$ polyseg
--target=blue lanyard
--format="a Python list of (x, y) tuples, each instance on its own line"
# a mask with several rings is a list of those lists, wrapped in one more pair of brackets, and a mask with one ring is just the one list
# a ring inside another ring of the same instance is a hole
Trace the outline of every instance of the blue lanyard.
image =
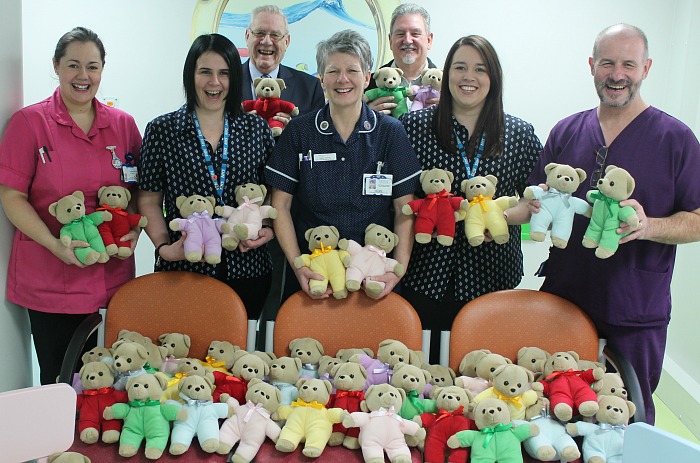
[(224, 114), (223, 152), (220, 176), (217, 177), (213, 167), (210, 154), (197, 117), (196, 112), (193, 112), (193, 119), (202, 150), (204, 158), (210, 177), (218, 195), (218, 200), (220, 205), (224, 206), (223, 195), (224, 187), (226, 179), (226, 174), (228, 163), (229, 129), (229, 124), (228, 117)]
[(465, 166), (466, 176), (468, 180), (474, 177), (478, 168), (480, 160), (483, 154), (485, 142), (485, 133), (482, 133), (482, 135), (478, 149), (472, 166), (470, 167), (465, 149), (455, 129), (454, 133), (457, 143), (457, 147), (461, 155), (463, 162)]

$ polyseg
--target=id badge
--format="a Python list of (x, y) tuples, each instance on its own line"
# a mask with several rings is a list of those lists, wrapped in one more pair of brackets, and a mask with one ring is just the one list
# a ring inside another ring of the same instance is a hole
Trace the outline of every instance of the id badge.
[(389, 174), (363, 174), (363, 195), (372, 196), (392, 196), (392, 191), (393, 175)]
[(123, 182), (128, 183), (138, 183), (138, 170), (136, 166), (132, 165), (122, 165), (121, 170), (121, 177)]

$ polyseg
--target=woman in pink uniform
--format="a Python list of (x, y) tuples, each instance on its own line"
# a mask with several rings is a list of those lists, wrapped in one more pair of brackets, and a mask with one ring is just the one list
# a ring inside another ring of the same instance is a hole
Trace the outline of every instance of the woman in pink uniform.
[[(61, 225), (49, 212), (49, 205), (64, 196), (78, 190), (84, 192), (86, 211), (91, 212), (98, 208), (97, 191), (103, 185), (135, 186), (129, 182), (139, 152), (141, 137), (133, 118), (124, 112), (101, 103), (95, 98), (105, 62), (104, 46), (98, 36), (90, 30), (78, 27), (60, 37), (52, 62), (60, 84), (51, 97), (22, 109), (12, 116), (0, 144), (0, 198), (4, 212), (16, 228), (8, 271), (6, 299), (28, 309), (32, 333), (41, 371), (40, 378), (42, 384), (55, 382), (69, 341), (78, 325), (90, 314), (104, 306), (119, 286), (135, 276), (134, 256), (124, 259), (113, 257), (106, 263), (84, 267), (75, 257), (73, 248), (87, 244), (75, 241), (67, 248), (57, 239)], [(133, 230), (123, 239), (132, 239), (132, 250), (140, 230)]]

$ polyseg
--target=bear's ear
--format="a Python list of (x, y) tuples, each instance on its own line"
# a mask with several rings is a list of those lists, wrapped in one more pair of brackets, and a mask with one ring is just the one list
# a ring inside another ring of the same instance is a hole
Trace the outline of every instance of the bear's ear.
[(617, 167), (613, 165), (610, 165), (606, 167), (605, 172), (606, 176), (611, 170), (618, 168)]
[(339, 233), (338, 229), (334, 226), (331, 226), (329, 227), (333, 233), (336, 237), (337, 238), (339, 238)]
[(368, 225), (365, 230), (365, 234), (367, 233), (373, 228), (377, 226), (377, 224), (373, 223), (372, 223)]
[(176, 199), (176, 206), (178, 209), (181, 208), (182, 204), (187, 200), (187, 197), (185, 196), (178, 196)]
[(550, 172), (560, 164), (554, 163), (550, 163), (546, 165), (544, 171), (546, 175), (549, 175)]
[(328, 394), (331, 394), (333, 386), (332, 385), (330, 381), (324, 379), (322, 382), (326, 389)]
[(383, 71), (382, 68), (380, 68), (372, 74), (372, 77), (376, 80), (378, 79)]
[(635, 414), (636, 410), (636, 407), (634, 403), (630, 401), (626, 401), (629, 411), (629, 416), (631, 417)]
[(422, 183), (424, 179), (425, 175), (429, 172), (427, 170), (423, 170), (420, 175), (419, 180), (420, 183)]
[(486, 175), (485, 178), (489, 181), (495, 186), (497, 185), (498, 181), (497, 177), (496, 177), (493, 175)]
[(279, 78), (275, 79), (279, 87), (280, 92), (286, 88), (285, 82), (283, 79)]
[(204, 198), (211, 203), (212, 207), (216, 206), (216, 199), (212, 196), (208, 196)]
[(628, 174), (626, 175), (627, 179), (627, 196), (630, 197), (635, 188), (635, 181), (633, 177)]
[(84, 195), (82, 191), (76, 190), (78, 191), (73, 192), (72, 195), (77, 197), (82, 201), (84, 201)]
[(99, 199), (102, 195), (104, 191), (107, 187), (105, 186), (103, 186), (99, 188), (98, 193), (98, 197)]
[(401, 70), (403, 69), (398, 68), (394, 68), (399, 75), (400, 76), (402, 77), (404, 74), (405, 73)]
[(55, 202), (51, 204), (48, 209), (51, 215), (55, 217), (57, 216), (57, 210), (58, 202)]
[(497, 367), (493, 372), (491, 376), (493, 378), (499, 374), (505, 369), (507, 365), (505, 364)]
[(260, 188), (262, 192), (262, 194), (263, 200), (267, 195), (267, 188), (263, 185), (259, 185)]
[(580, 168), (576, 168), (575, 170), (579, 178), (579, 183), (583, 183), (587, 177), (587, 176), (586, 172), (582, 169)]
[(126, 197), (128, 203), (131, 199), (131, 194), (129, 190), (125, 188), (122, 188)]
[(238, 196), (240, 191), (243, 187), (243, 185), (239, 185), (235, 187), (234, 192), (234, 196)]
[(392, 235), (393, 235), (394, 242), (394, 246), (398, 245), (399, 241), (399, 238), (397, 234), (393, 233)]
[(534, 376), (533, 372), (524, 368), (525, 372), (526, 371), (528, 379), (528, 382), (531, 383), (534, 381)]
[(429, 68), (422, 70), (420, 75), (421, 79), (424, 77), (427, 72), (429, 72)]
[(450, 171), (446, 171), (448, 177), (451, 184), (454, 180), (454, 174)]
[(320, 354), (324, 355), (324, 350), (322, 345), (318, 340), (314, 339), (312, 339), (316, 346), (316, 347)]
[(338, 371), (342, 365), (346, 365), (342, 363), (339, 363), (337, 364), (331, 368), (330, 375), (331, 377), (335, 378), (335, 375), (336, 377)]
[(256, 88), (262, 79), (261, 77), (257, 77), (259, 78), (255, 78), (253, 82), (253, 87)]
[(366, 370), (363, 365), (357, 364), (356, 364), (359, 371), (365, 380), (366, 380), (368, 375)]
[(304, 235), (306, 240), (308, 241), (309, 240), (314, 229), (312, 228), (311, 228), (307, 230)]

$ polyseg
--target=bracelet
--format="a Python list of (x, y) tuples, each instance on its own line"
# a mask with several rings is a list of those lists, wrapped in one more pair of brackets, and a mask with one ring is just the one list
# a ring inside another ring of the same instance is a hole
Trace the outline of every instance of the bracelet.
[(159, 253), (160, 249), (164, 246), (169, 245), (171, 244), (168, 242), (164, 242), (155, 247), (155, 259), (157, 260), (161, 258), (160, 254)]

